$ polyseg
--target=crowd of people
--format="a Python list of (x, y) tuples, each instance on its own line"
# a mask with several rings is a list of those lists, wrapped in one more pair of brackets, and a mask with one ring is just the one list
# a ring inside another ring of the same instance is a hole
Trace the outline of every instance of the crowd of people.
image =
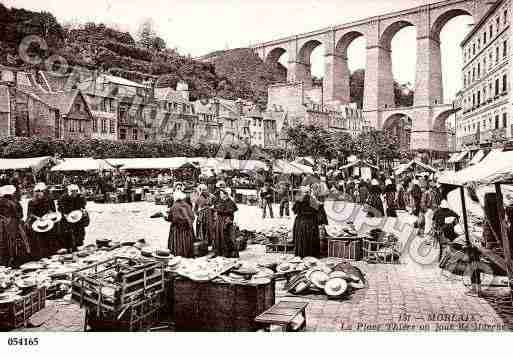
[[(442, 247), (457, 236), (456, 232), (458, 217), (443, 200), (444, 195), (434, 176), (409, 174), (399, 179), (393, 176), (375, 175), (370, 180), (358, 177), (346, 177), (339, 172), (336, 179), (315, 174), (301, 177), (299, 190), (293, 191), (294, 185), (291, 181), (279, 180), (269, 171), (258, 171), (252, 181), (257, 184), (258, 197), (264, 219), (275, 215), (273, 208), (279, 202), (279, 217), (289, 217), (292, 212), (295, 216), (293, 234), (296, 255), (300, 257), (319, 257), (324, 227), (329, 224), (324, 205), (327, 200), (351, 202), (360, 204), (369, 217), (397, 217), (399, 211), (408, 211), (417, 218), (416, 224), (420, 235), (427, 233)], [(45, 183), (37, 183), (33, 188), (26, 217), (24, 217), (17, 183), (4, 185), (0, 190), (0, 265), (19, 265), (27, 261), (51, 256), (61, 249), (73, 251), (83, 243), (89, 219), (86, 209), (86, 200), (79, 185), (72, 183), (72, 177), (66, 179), (67, 191), (60, 198), (52, 198)], [(234, 177), (227, 172), (210, 170), (209, 176), (196, 178), (194, 191), (189, 196), (190, 184), (180, 181), (170, 173), (163, 174), (154, 178), (160, 184), (166, 183), (172, 185), (172, 194), (166, 219), (170, 224), (168, 246), (171, 253), (176, 256), (191, 257), (197, 255), (197, 248), (212, 248), (216, 256), (235, 258), (239, 256), (235, 238), (234, 214), (238, 209), (233, 195)], [(96, 191), (105, 196), (116, 186), (123, 185), (129, 193), (134, 186), (131, 177), (113, 176), (109, 173), (103, 173), (95, 179)], [(455, 218), (451, 223), (445, 221), (449, 218)], [(78, 212), (79, 219), (73, 218)]]
[(80, 192), (78, 185), (72, 184), (67, 187), (67, 192), (56, 201), (50, 195), (45, 183), (39, 182), (33, 188), (33, 195), (29, 202), (26, 218), (23, 213), (23, 208), (20, 201), (20, 191), (15, 185), (5, 185), (0, 188), (0, 265), (17, 267), (26, 262), (52, 256), (62, 249), (72, 252), (84, 243), (85, 229), (89, 224), (89, 218), (86, 208), (86, 201)]

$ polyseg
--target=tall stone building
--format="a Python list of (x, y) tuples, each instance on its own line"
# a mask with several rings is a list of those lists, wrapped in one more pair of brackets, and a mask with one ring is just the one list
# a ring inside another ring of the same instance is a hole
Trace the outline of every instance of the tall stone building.
[(510, 89), (511, 67), (510, 55), (511, 51), (510, 10), (510, 0), (500, 0), (495, 2), (486, 14), (474, 27), (461, 44), (464, 58), (463, 73), (464, 85), (461, 95), (461, 111), (457, 114), (455, 126), (457, 149), (476, 149), (482, 146), (496, 145), (511, 140), (513, 128), (511, 113)]
[(369, 127), (362, 110), (358, 108), (356, 104), (343, 104), (339, 101), (326, 101), (322, 87), (308, 87), (302, 82), (279, 84), (270, 86), (268, 90), (268, 111), (277, 113), (276, 117), (278, 118), (276, 131), (281, 140), (278, 138), (278, 142), (282, 147), (287, 126), (296, 126), (302, 124), (306, 126), (314, 126), (335, 131), (347, 132), (353, 136), (356, 136)]

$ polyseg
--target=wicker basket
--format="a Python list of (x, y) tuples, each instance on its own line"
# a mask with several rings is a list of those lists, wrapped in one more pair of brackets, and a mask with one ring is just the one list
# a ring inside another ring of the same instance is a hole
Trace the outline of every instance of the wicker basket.
[(46, 301), (46, 288), (42, 287), (32, 292), (13, 302), (0, 304), (0, 329), (5, 330), (10, 330), (25, 327), (30, 317), (45, 307)]
[(362, 238), (363, 246), (363, 260), (364, 260), (370, 263), (389, 264), (398, 264), (400, 263), (398, 250), (396, 252), (395, 246), (391, 246), (390, 242), (377, 241), (374, 239), (366, 238)]
[(328, 257), (340, 258), (350, 260), (358, 261), (362, 260), (363, 256), (363, 242), (361, 238), (338, 238), (328, 237)]

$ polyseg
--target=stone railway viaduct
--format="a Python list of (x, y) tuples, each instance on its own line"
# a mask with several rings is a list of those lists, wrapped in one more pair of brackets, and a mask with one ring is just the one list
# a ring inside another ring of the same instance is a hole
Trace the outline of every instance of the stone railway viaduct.
[[(338, 101), (349, 104), (350, 99), (349, 84), (350, 72), (348, 68), (347, 49), (353, 41), (362, 36), (366, 39), (367, 45), (366, 53), (367, 61), (365, 77), (364, 104), (364, 112), (371, 126), (380, 129), (386, 127), (391, 120), (406, 116), (412, 119), (411, 150), (447, 150), (447, 139), (445, 125), (447, 118), (456, 111), (453, 104), (444, 104), (440, 42), (440, 33), (445, 24), (456, 16), (471, 15), (476, 23), (480, 20), (492, 4), (491, 0), (447, 0), (413, 8), (293, 36), (250, 46), (265, 62), (277, 62), (284, 53), (288, 53), (287, 82), (303, 82), (306, 88), (312, 87), (310, 59), (313, 50), (322, 44), (325, 50), (325, 71), (323, 84), (326, 101)], [(395, 108), (394, 93), (393, 89), (394, 83), (392, 71), (391, 42), (396, 33), (407, 26), (415, 26), (417, 34), (417, 56), (414, 106), (409, 108)]]

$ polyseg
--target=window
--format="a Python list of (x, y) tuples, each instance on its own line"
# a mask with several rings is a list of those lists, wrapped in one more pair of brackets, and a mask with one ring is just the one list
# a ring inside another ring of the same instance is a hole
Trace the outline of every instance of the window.
[(113, 134), (115, 133), (115, 121), (116, 120), (112, 119), (110, 121), (110, 133)]
[(505, 128), (506, 130), (507, 126), (507, 113), (503, 113), (502, 117), (503, 121), (503, 128)]
[(100, 111), (101, 111), (105, 112), (106, 110), (106, 102), (108, 101), (107, 99), (103, 99), (100, 103)]
[(500, 62), (499, 61), (500, 51), (500, 49), (497, 45), (496, 50), (496, 63)]
[(135, 127), (132, 131), (132, 138), (133, 140), (137, 140), (138, 138), (137, 128), (136, 130)]
[(486, 44), (487, 42), (487, 32), (485, 31), (483, 35), (483, 44)]
[(92, 131), (96, 133), (97, 131), (98, 133), (98, 122), (96, 121), (98, 121), (95, 117), (92, 121)]
[(495, 118), (495, 129), (499, 129), (499, 115), (496, 115)]
[(81, 112), (81, 107), (80, 103), (78, 103), (74, 105), (75, 111), (76, 112)]
[(477, 75), (478, 79), (480, 78), (481, 74), (481, 65), (482, 64), (478, 63)]
[(500, 29), (501, 22), (500, 21), (500, 17), (501, 16), (497, 17), (496, 22), (497, 26), (495, 27), (497, 27), (497, 31), (501, 30)]
[(507, 81), (507, 74), (504, 74), (503, 77), (503, 83), (502, 92), (505, 93), (506, 93), (508, 88)]
[(506, 58), (507, 56), (508, 49), (507, 45), (507, 41), (506, 39), (503, 43), (503, 58)]
[(107, 120), (105, 119), (101, 119), (101, 133), (107, 133)]
[(508, 21), (508, 10), (506, 10), (508, 9), (504, 10), (504, 24), (507, 25)]
[(491, 24), (489, 28), (490, 41), (493, 37), (493, 25)]
[(478, 91), (477, 94), (477, 107), (480, 107), (481, 103), (481, 91)]
[(128, 131), (124, 128), (121, 128), (119, 132), (119, 138), (122, 140), (126, 139), (126, 134), (127, 136), (126, 131)]
[(85, 132), (84, 131), (84, 121), (80, 120), (78, 121), (79, 131), (81, 133)]
[(475, 80), (476, 71), (475, 70), (477, 69), (473, 68), (472, 75), (472, 81), (476, 81)]
[(476, 96), (474, 93), (472, 96), (472, 108), (474, 109), (476, 105)]
[(498, 78), (497, 78), (495, 82), (495, 96), (499, 96), (500, 90), (500, 82)]
[(115, 112), (116, 108), (115, 107), (114, 99), (110, 99), (110, 112)]
[(472, 51), (474, 56), (476, 53), (476, 45), (477, 44), (473, 43), (473, 50)]

